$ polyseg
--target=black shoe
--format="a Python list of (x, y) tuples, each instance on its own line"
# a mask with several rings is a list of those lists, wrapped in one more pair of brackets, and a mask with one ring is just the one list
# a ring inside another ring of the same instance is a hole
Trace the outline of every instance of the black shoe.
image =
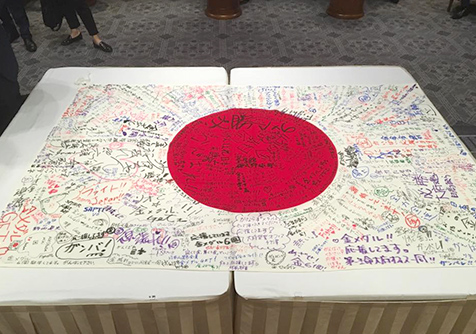
[(399, 3), (399, 0), (390, 0), (391, 2), (396, 4)]
[(79, 41), (83, 38), (81, 33), (77, 36), (73, 38), (70, 34), (66, 39), (61, 42), (61, 45), (66, 46)]
[(35, 42), (31, 39), (33, 38), (25, 38), (24, 41), (25, 47), (27, 51), (31, 52), (35, 52), (37, 50), (37, 46)]
[(102, 51), (109, 53), (113, 51), (112, 47), (103, 41), (102, 40), (99, 44), (93, 43), (94, 48), (100, 49)]
[(454, 19), (460, 19), (465, 16), (469, 14), (469, 6), (467, 7), (461, 8), (457, 8), (457, 10), (452, 14), (451, 18)]

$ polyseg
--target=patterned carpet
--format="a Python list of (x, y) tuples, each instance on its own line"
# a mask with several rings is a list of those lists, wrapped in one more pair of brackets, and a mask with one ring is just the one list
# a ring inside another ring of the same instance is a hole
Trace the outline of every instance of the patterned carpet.
[(25, 93), (32, 89), (48, 68), (66, 66), (222, 66), (230, 69), (235, 67), (254, 66), (378, 65), (399, 65), (407, 69), (416, 79), (444, 117), (456, 130), (463, 129), (470, 149), (476, 151), (476, 122), (476, 13), (474, 12), (460, 20), (451, 20), (446, 10), (448, 0), (425, 0), (419, 1), (401, 0), (398, 5), (386, 0), (366, 0), (364, 18), (353, 21), (337, 20), (325, 14), (329, 0), (253, 0), (242, 6), (243, 16), (231, 21), (217, 21), (204, 16), (206, 0), (99, 0), (93, 10), (102, 38), (114, 46), (114, 52), (109, 54), (93, 49), (89, 38), (65, 48), (59, 45), (68, 32), (66, 23), (59, 32), (54, 32), (42, 25), (39, 1), (35, 0), (27, 5), (34, 38), (39, 47), (36, 53), (28, 53), (20, 42), (15, 43), (14, 48), (21, 67), (20, 82)]

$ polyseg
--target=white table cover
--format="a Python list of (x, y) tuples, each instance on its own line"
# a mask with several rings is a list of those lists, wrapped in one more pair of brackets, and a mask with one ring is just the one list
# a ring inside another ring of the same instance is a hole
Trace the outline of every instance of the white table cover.
[[(373, 269), (308, 273), (275, 273), (235, 272), (235, 290), (241, 297), (253, 299), (268, 299), (287, 300), (296, 298), (315, 301), (324, 300), (343, 300), (347, 301), (358, 300), (417, 300), (466, 298), (476, 294), (476, 287), (473, 283), (476, 272), (476, 267), (453, 268), (449, 268), (395, 269)], [(351, 66), (347, 67), (315, 67), (247, 68), (231, 69), (230, 85), (277, 85), (310, 86), (327, 85), (369, 85), (392, 84), (411, 84), (417, 82), (404, 68), (393, 66)]]
[[(230, 285), (230, 272), (208, 272), (180, 271), (145, 269), (78, 269), (74, 270), (41, 268), (0, 268), (0, 305), (6, 305), (40, 303), (91, 303), (95, 302), (108, 303), (155, 301), (201, 300), (218, 296), (227, 292)], [(27, 169), (43, 146), (48, 134), (77, 94), (77, 84), (84, 82), (100, 84), (126, 84), (135, 85), (152, 83), (167, 85), (226, 85), (229, 81), (224, 68), (191, 67), (171, 68), (68, 68), (50, 69), (34, 89), (12, 122), (0, 138), (0, 206), (5, 207)]]

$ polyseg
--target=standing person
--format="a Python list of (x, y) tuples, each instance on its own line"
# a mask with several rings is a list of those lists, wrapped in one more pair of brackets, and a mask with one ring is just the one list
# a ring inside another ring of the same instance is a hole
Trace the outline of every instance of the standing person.
[(80, 24), (77, 15), (78, 14), (90, 35), (92, 36), (94, 49), (95, 48), (99, 49), (105, 52), (112, 52), (112, 47), (100, 39), (96, 25), (91, 11), (85, 1), (86, 0), (65, 0), (63, 11), (67, 22), (71, 30), (70, 34), (61, 44), (64, 46), (69, 45), (82, 39), (82, 35), (79, 29)]
[[(26, 50), (30, 52), (34, 52), (37, 50), (37, 46), (33, 40), (32, 35), (30, 31), (30, 27), (29, 20), (21, 0), (6, 0), (3, 8), (0, 12), (0, 19), (1, 19), (6, 32), (10, 35), (10, 42), (12, 42), (20, 36), (22, 37)], [(20, 32), (19, 34), (15, 24), (19, 27)]]
[[(4, 28), (0, 24), (0, 136), (16, 114), (22, 103), (23, 99), (20, 94), (18, 80), (18, 64), (9, 41), (9, 38)], [(0, 9), (1, 11), (4, 7), (5, 0), (0, 0)]]

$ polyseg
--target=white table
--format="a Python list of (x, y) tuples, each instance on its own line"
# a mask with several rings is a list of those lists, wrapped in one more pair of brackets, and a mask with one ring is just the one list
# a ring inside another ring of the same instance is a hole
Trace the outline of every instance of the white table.
[[(279, 273), (235, 272), (235, 288), (242, 301), (242, 307), (247, 315), (237, 315), (238, 329), (240, 333), (247, 333), (251, 331), (252, 314), (254, 309), (268, 305), (268, 318), (274, 312), (282, 312), (283, 306), (271, 307), (273, 301), (306, 301), (310, 302), (327, 301), (343, 301), (347, 302), (366, 301), (379, 301), (398, 300), (402, 301), (423, 300), (465, 300), (476, 294), (476, 286), (473, 281), (476, 276), (476, 268), (463, 267), (451, 269), (445, 268), (417, 269), (409, 268), (403, 269), (357, 270), (309, 273)], [(309, 85), (313, 86), (324, 85), (368, 85), (391, 84), (412, 84), (416, 81), (404, 68), (392, 66), (351, 66), (347, 67), (251, 68), (231, 69), (230, 85)], [(278, 326), (271, 322), (265, 326), (269, 333), (274, 333)], [(343, 321), (350, 321), (349, 328), (352, 328), (353, 318), (342, 317)], [(301, 324), (300, 320), (293, 317), (295, 326)], [(359, 308), (358, 303), (351, 303), (349, 307)], [(375, 313), (382, 315), (383, 309), (379, 309)], [(373, 326), (368, 321), (365, 326)], [(349, 308), (343, 311), (349, 313)], [(260, 299), (264, 303), (257, 303)], [(387, 326), (392, 325), (391, 320)]]
[[(150, 269), (66, 269), (32, 268), (0, 268), (0, 305), (27, 305), (86, 304), (158, 302), (165, 303), (171, 301), (178, 302), (209, 301), (211, 306), (213, 301), (229, 295), (231, 276), (229, 272), (181, 271)], [(136, 84), (193, 85), (227, 85), (228, 79), (224, 68), (185, 67), (179, 68), (70, 68), (50, 69), (34, 89), (12, 122), (0, 138), (0, 205), (4, 208), (27, 169), (43, 146), (47, 136), (76, 95), (78, 83), (84, 82), (101, 84), (118, 83)], [(191, 304), (184, 310), (178, 309), (183, 322), (182, 331), (191, 333), (193, 325), (187, 325), (186, 316), (191, 315), (191, 308), (196, 306)], [(9, 333), (2, 322), (4, 315), (0, 315), (0, 332)], [(53, 313), (45, 313), (52, 318), (49, 322), (52, 327), (55, 323)], [(211, 316), (220, 317), (216, 306)], [(128, 319), (133, 322), (134, 313), (138, 322), (138, 315), (133, 312)], [(60, 324), (55, 327), (60, 333), (62, 329)], [(101, 319), (103, 329), (108, 323)], [(16, 317), (25, 316), (20, 314), (20, 308)], [(207, 310), (203, 310), (202, 315), (207, 314)], [(214, 331), (221, 333), (220, 327)]]

